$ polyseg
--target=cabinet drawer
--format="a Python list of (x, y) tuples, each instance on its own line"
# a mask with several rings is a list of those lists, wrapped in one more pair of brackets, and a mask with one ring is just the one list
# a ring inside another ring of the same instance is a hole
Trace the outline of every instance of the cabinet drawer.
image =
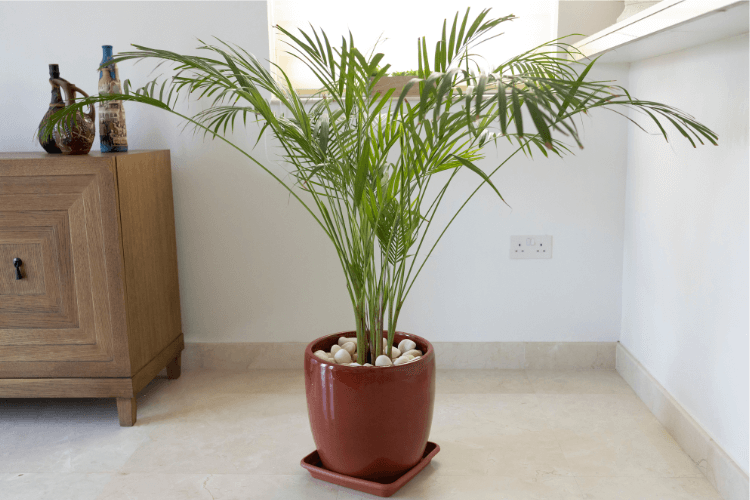
[[(122, 319), (112, 313), (123, 299), (121, 280), (112, 280), (112, 273), (120, 274), (120, 265), (114, 174), (106, 168), (94, 168), (75, 173), (66, 171), (64, 167), (42, 174), (11, 166), (0, 169), (0, 364), (18, 362), (111, 362), (115, 360), (115, 330), (123, 328)], [(21, 279), (17, 279), (14, 261), (21, 258)]]
[[(0, 345), (31, 343), (35, 336), (29, 329), (38, 329), (44, 334), (60, 329), (70, 329), (78, 326), (74, 275), (70, 244), (70, 230), (67, 217), (61, 212), (12, 212), (0, 211), (0, 329), (8, 330), (0, 339)], [(13, 262), (19, 258), (21, 262), (17, 272)]]

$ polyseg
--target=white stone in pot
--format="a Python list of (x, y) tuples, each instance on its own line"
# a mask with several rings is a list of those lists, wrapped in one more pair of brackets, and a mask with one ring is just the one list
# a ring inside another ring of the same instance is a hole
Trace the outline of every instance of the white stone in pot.
[(392, 362), (390, 358), (386, 355), (381, 355), (377, 357), (375, 364), (377, 366), (391, 366)]
[(417, 361), (421, 359), (421, 356), (416, 356), (409, 361), (410, 363), (413, 362)]
[(414, 357), (418, 356), (422, 356), (423, 353), (419, 350), (416, 349), (412, 349), (404, 353), (410, 355)]
[(416, 348), (416, 343), (413, 341), (409, 339), (404, 339), (399, 343), (398, 348), (400, 352), (405, 353), (411, 350)]
[(331, 355), (335, 355), (337, 351), (339, 351), (341, 348), (341, 346), (337, 345), (333, 345), (335, 346), (332, 346), (330, 351)]
[(365, 364), (361, 366), (371, 366), (369, 367), (373, 366), (373, 365), (369, 363), (365, 363)]
[(401, 353), (398, 348), (394, 346), (391, 351), (391, 359), (395, 359), (401, 356)]
[(327, 361), (328, 359), (328, 355), (325, 351), (321, 350), (319, 350), (314, 353), (315, 356), (319, 357), (319, 358)]
[(349, 352), (350, 356), (354, 354), (356, 351), (356, 344), (352, 342), (347, 342), (341, 346), (341, 348)]
[(398, 358), (392, 363), (396, 366), (401, 365), (402, 365), (409, 362), (412, 358), (408, 356), (402, 356)]
[(352, 359), (350, 354), (347, 350), (343, 349), (340, 349), (334, 356), (335, 361), (339, 364), (347, 364), (352, 362)]
[(362, 365), (357, 362), (353, 362), (348, 365), (350, 366), (364, 366)]
[(340, 337), (338, 340), (338, 345), (341, 346), (346, 343), (349, 342), (353, 342), (356, 346), (357, 341), (356, 337), (354, 338)]

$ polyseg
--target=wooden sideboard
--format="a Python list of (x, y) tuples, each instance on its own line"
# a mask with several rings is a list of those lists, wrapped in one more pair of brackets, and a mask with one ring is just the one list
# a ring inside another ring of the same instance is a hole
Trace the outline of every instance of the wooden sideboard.
[(180, 354), (184, 346), (181, 325), (170, 157), (169, 150), (70, 156), (40, 153), (0, 153), (0, 407), (3, 398), (116, 397), (120, 426), (132, 426), (136, 419), (136, 395), (166, 366), (169, 379), (180, 377)]

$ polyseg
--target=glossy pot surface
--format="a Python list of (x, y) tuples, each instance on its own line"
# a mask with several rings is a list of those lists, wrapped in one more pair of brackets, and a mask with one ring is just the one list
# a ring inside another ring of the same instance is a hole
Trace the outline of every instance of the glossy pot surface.
[(313, 354), (318, 350), (329, 351), (341, 336), (354, 337), (355, 332), (342, 332), (317, 339), (307, 346), (304, 359), (306, 394), (310, 423), (319, 456), (324, 467), (332, 471), (358, 478), (385, 481), (399, 476), (419, 462), (423, 455), (430, 431), (433, 413), (435, 389), (435, 353), (431, 344), (419, 336), (396, 332), (394, 346), (404, 339), (411, 339), (424, 354), (419, 361), (391, 367), (351, 367), (322, 360)]

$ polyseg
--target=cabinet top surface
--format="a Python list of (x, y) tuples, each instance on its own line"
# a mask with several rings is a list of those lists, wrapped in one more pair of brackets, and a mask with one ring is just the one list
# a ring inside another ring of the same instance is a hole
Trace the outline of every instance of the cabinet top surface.
[(50, 160), (64, 158), (70, 158), (70, 159), (91, 157), (102, 158), (108, 158), (120, 156), (150, 153), (158, 151), (169, 151), (167, 150), (132, 150), (132, 151), (116, 153), (102, 153), (98, 151), (92, 151), (86, 155), (73, 155), (51, 154), (44, 152), (0, 152), (0, 160), (14, 160), (23, 159), (46, 160)]

